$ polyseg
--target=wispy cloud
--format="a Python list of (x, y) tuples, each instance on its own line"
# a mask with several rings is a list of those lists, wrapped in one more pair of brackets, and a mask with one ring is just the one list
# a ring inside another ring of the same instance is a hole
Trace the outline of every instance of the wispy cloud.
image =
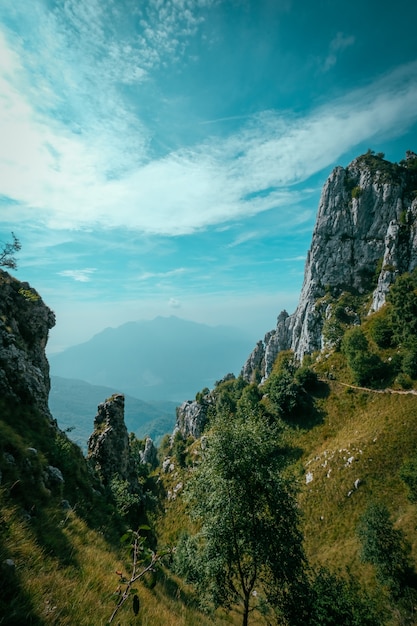
[[(293, 227), (309, 217), (293, 211), (292, 207), (306, 197), (293, 186), (325, 168), (358, 143), (400, 133), (417, 120), (417, 63), (410, 64), (365, 87), (299, 117), (268, 111), (245, 120), (239, 131), (227, 136), (210, 136), (207, 140), (186, 148), (178, 147), (165, 154), (156, 155), (152, 146), (152, 129), (125, 98), (122, 85), (145, 82), (156, 67), (180, 57), (203, 19), (203, 9), (211, 4), (211, 0), (146, 3), (146, 10), (132, 1), (130, 15), (120, 9), (115, 0), (106, 3), (106, 13), (98, 0), (86, 4), (70, 0), (63, 5), (64, 15), (55, 10), (37, 16), (41, 30), (31, 44), (36, 47), (36, 64), (21, 39), (12, 40), (0, 34), (0, 134), (1, 193), (15, 201), (14, 221), (36, 219), (55, 229), (123, 227), (152, 234), (180, 235), (273, 209), (279, 210), (287, 227)], [(330, 46), (330, 53), (336, 54), (353, 43), (353, 38), (339, 33)], [(141, 24), (140, 37), (129, 30), (129, 19)], [(15, 19), (29, 19), (16, 7)], [(118, 33), (126, 32), (125, 39), (116, 36), (111, 21)], [(41, 11), (41, 4), (33, 3), (33, 11)]]
[(253, 232), (249, 232), (243, 233), (239, 235), (230, 243), (229, 243), (227, 247), (232, 248), (239, 246), (256, 238), (259, 236), (259, 232), (251, 231)]
[(169, 278), (183, 274), (186, 272), (186, 268), (178, 268), (164, 272), (144, 272), (140, 274), (137, 278), (137, 280), (142, 281), (146, 281), (152, 279), (158, 279)]
[(278, 258), (273, 259), (277, 262), (295, 262), (304, 261), (306, 260), (306, 256), (304, 255), (299, 255), (294, 257)]
[(64, 270), (58, 273), (58, 275), (65, 277), (71, 278), (75, 281), (80, 282), (89, 282), (93, 273), (98, 270), (95, 268), (86, 268), (84, 269), (68, 270)]
[(181, 304), (180, 301), (175, 298), (170, 298), (168, 302), (169, 307), (172, 308), (176, 309), (181, 308)]
[(345, 35), (341, 32), (338, 32), (334, 39), (330, 42), (328, 54), (323, 64), (322, 70), (326, 72), (332, 68), (337, 62), (338, 56), (342, 51), (351, 46), (355, 44), (355, 37), (352, 35)]

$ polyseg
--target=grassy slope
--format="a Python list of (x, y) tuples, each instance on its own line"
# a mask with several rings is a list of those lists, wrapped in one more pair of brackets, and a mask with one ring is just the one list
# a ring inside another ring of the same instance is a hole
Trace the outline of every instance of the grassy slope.
[[(304, 477), (300, 500), (304, 515), (304, 530), (307, 553), (313, 563), (324, 563), (334, 568), (340, 566), (352, 566), (366, 578), (370, 577), (368, 569), (361, 565), (358, 554), (359, 546), (355, 531), (358, 519), (370, 502), (381, 501), (387, 505), (395, 522), (406, 534), (413, 547), (413, 554), (417, 564), (417, 538), (415, 531), (417, 520), (417, 508), (409, 502), (404, 484), (400, 479), (398, 473), (404, 461), (417, 453), (417, 396), (410, 395), (368, 392), (346, 388), (332, 382), (329, 398), (318, 401), (324, 413), (324, 422), (309, 431), (298, 434), (295, 440), (303, 450), (302, 464), (305, 472), (311, 472), (313, 480), (307, 484)], [(356, 490), (354, 484), (358, 478), (360, 483)]]
[[(61, 514), (59, 522), (56, 512), (56, 522), (67, 548), (64, 559), (62, 549), (59, 554), (54, 554), (41, 546), (31, 529), (12, 508), (2, 506), (2, 522), (8, 530), (7, 539), (2, 542), (2, 559), (6, 555), (14, 560), (16, 565), (16, 575), (8, 576), (9, 582), (5, 590), (3, 582), (2, 595), (4, 602), (0, 616), (0, 624), (50, 624), (86, 626), (99, 626), (107, 623), (115, 605), (116, 592), (119, 579), (115, 572), (119, 570), (128, 573), (129, 563), (123, 560), (118, 550), (108, 544), (100, 533), (93, 531), (75, 514)], [(128, 602), (118, 614), (114, 623), (126, 626), (133, 623), (156, 626), (186, 626), (210, 624), (211, 621), (187, 606), (185, 593), (178, 586), (174, 580), (162, 576), (160, 581), (152, 590), (142, 584), (138, 585), (141, 604), (140, 616), (135, 619)]]
[[(371, 502), (384, 502), (388, 507), (396, 527), (401, 529), (410, 543), (412, 560), (417, 570), (417, 507), (408, 500), (406, 487), (399, 477), (399, 471), (404, 461), (417, 455), (417, 395), (398, 393), (383, 393), (349, 388), (335, 381), (329, 381), (326, 392), (315, 397), (315, 406), (320, 417), (310, 428), (295, 427), (291, 436), (293, 446), (298, 450), (299, 456), (291, 468), (300, 489), (299, 500), (303, 515), (303, 529), (306, 553), (311, 566), (325, 565), (333, 571), (342, 573), (347, 567), (371, 593), (375, 588), (374, 568), (361, 562), (359, 542), (356, 533), (359, 518)], [(174, 501), (166, 501), (165, 515), (158, 523), (158, 532), (161, 538), (175, 544), (180, 529), (188, 524), (180, 494)], [(170, 490), (187, 479), (187, 471), (176, 468), (173, 473), (162, 477), (165, 490)], [(231, 615), (232, 623), (240, 624), (238, 613)], [(349, 380), (349, 372), (340, 372), (342, 380)], [(257, 619), (250, 623), (265, 623), (259, 615)], [(311, 482), (305, 481), (308, 473), (312, 475)], [(355, 488), (357, 479), (360, 484)]]
[[(293, 430), (293, 443), (301, 452), (292, 469), (300, 485), (300, 503), (304, 516), (305, 547), (311, 564), (325, 564), (334, 569), (350, 567), (364, 584), (373, 586), (373, 569), (360, 563), (358, 542), (355, 531), (358, 518), (371, 500), (382, 500), (387, 504), (398, 527), (404, 531), (412, 546), (412, 554), (417, 566), (417, 507), (410, 503), (398, 472), (404, 460), (414, 455), (417, 449), (417, 396), (413, 395), (368, 392), (346, 388), (335, 381), (329, 381), (328, 393), (314, 399), (322, 420), (308, 429), (299, 428)], [(114, 593), (118, 584), (117, 570), (129, 571), (129, 561), (124, 561), (116, 541), (107, 541), (99, 524), (88, 524), (78, 511), (68, 513), (60, 508), (60, 495), (37, 499), (38, 514), (29, 523), (23, 520), (21, 507), (14, 504), (10, 494), (10, 485), (3, 481), (1, 500), (0, 562), (12, 557), (16, 565), (16, 574), (3, 581), (1, 615), (0, 623), (17, 625), (24, 615), (27, 624), (73, 624), (96, 626), (106, 623), (114, 606)], [(182, 583), (165, 570), (149, 585), (139, 584), (141, 611), (135, 622), (129, 606), (122, 610), (115, 623), (126, 624), (172, 625), (239, 624), (241, 618), (236, 611), (227, 616), (219, 613), (211, 619), (196, 611), (192, 597)], [(175, 500), (162, 499), (163, 514), (157, 525), (160, 545), (174, 544), (180, 530), (187, 522), (180, 492)], [(162, 475), (159, 483), (161, 495), (187, 479), (188, 470), (176, 468), (174, 472)], [(306, 484), (306, 472), (311, 472), (313, 480)], [(266, 622), (254, 615), (253, 624)], [(354, 483), (358, 478), (361, 484), (355, 490)]]

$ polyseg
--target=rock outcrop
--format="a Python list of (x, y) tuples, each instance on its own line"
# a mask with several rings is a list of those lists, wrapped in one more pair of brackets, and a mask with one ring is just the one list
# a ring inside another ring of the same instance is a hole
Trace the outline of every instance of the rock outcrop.
[(27, 283), (19, 281), (4, 271), (0, 269), (0, 287), (1, 291), (0, 306), (0, 394), (5, 400), (20, 404), (27, 404), (35, 407), (52, 421), (52, 417), (48, 407), (48, 398), (50, 387), (49, 366), (45, 353), (49, 330), (55, 325), (55, 317), (52, 311), (46, 306), (37, 292)]
[(157, 454), (157, 449), (154, 444), (152, 439), (148, 436), (145, 441), (145, 446), (143, 450), (140, 455), (141, 463), (146, 465), (150, 465), (153, 469), (157, 465), (158, 461)]
[(258, 343), (242, 369), (242, 374), (246, 381), (256, 380), (259, 374), (265, 379), (270, 373), (278, 351), (292, 349), (299, 360), (306, 354), (322, 350), (324, 346), (323, 327), (328, 312), (328, 303), (323, 296), (329, 292), (335, 299), (344, 292), (372, 296), (369, 312), (378, 310), (385, 302), (385, 298), (390, 286), (399, 274), (413, 270), (417, 265), (417, 156), (409, 151), (406, 159), (399, 164), (394, 164), (384, 160), (383, 156), (369, 152), (354, 160), (347, 168), (336, 167), (325, 184), (322, 192), (310, 250), (306, 261), (304, 279), (298, 306), (295, 312), (288, 316), (285, 311), (279, 316), (276, 329), (268, 333), (262, 342)]
[(174, 432), (179, 431), (185, 438), (190, 435), (196, 438), (201, 437), (207, 422), (207, 413), (209, 404), (203, 400), (200, 402), (195, 400), (193, 401), (184, 401), (176, 410), (176, 424)]
[(94, 420), (94, 430), (88, 441), (88, 448), (87, 457), (90, 463), (100, 478), (104, 485), (108, 485), (116, 474), (121, 480), (130, 480), (134, 474), (131, 459), (128, 433), (124, 419), (124, 394), (115, 394), (98, 406), (98, 412)]

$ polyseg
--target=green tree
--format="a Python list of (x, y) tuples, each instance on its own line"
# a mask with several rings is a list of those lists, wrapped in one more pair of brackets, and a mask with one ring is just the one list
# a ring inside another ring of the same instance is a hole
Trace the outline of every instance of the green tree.
[(387, 304), (384, 308), (373, 315), (370, 321), (369, 328), (370, 336), (379, 348), (390, 348), (393, 344), (393, 330), (389, 311), (391, 306)]
[(378, 355), (370, 351), (368, 341), (360, 327), (355, 327), (346, 331), (342, 341), (342, 352), (346, 357), (348, 365), (352, 372), (354, 380), (358, 385), (373, 385), (380, 382), (387, 375), (388, 367), (383, 362)]
[(253, 413), (240, 418), (218, 417), (206, 441), (202, 461), (188, 487), (186, 494), (192, 516), (201, 526), (201, 532), (182, 544), (180, 573), (192, 572), (192, 578), (201, 598), (216, 606), (227, 607), (239, 603), (243, 609), (243, 626), (247, 626), (250, 611), (261, 606), (262, 598), (280, 615), (281, 623), (294, 625), (306, 623), (306, 582), (304, 572), (305, 561), (302, 546), (302, 538), (299, 528), (299, 514), (291, 484), (282, 475), (285, 462), (285, 448), (280, 443), (282, 435), (277, 426), (268, 425), (263, 419)]
[(308, 626), (381, 626), (381, 616), (377, 614), (374, 604), (360, 585), (350, 574), (337, 576), (322, 567), (315, 575), (312, 584), (312, 612)]
[(299, 404), (301, 389), (299, 384), (295, 381), (293, 373), (286, 370), (281, 372), (271, 374), (265, 386), (265, 390), (267, 393), (272, 406), (279, 416), (284, 419), (293, 416)]
[(21, 249), (21, 243), (12, 231), (12, 240), (13, 241), (1, 244), (0, 255), (0, 267), (6, 267), (10, 269), (17, 269), (17, 264), (15, 254), (17, 252)]
[(409, 459), (405, 461), (400, 469), (399, 473), (400, 477), (407, 487), (408, 491), (408, 496), (411, 502), (416, 503), (417, 501), (417, 455), (416, 457)]
[(377, 578), (380, 583), (387, 586), (393, 597), (397, 598), (401, 596), (408, 585), (412, 572), (409, 562), (409, 547), (401, 531), (395, 528), (390, 518), (389, 512), (386, 506), (380, 503), (374, 503), (369, 506), (362, 517), (358, 529), (358, 535), (362, 542), (362, 560), (375, 565)]
[(394, 333), (394, 338), (400, 343), (408, 340), (417, 334), (417, 274), (416, 270), (412, 273), (407, 273), (399, 276), (389, 291), (387, 298), (391, 305), (390, 311)]

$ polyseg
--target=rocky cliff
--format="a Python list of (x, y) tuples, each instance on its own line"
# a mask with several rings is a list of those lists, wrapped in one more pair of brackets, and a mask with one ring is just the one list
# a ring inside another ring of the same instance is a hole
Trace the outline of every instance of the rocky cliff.
[(369, 296), (368, 312), (376, 311), (384, 304), (387, 291), (398, 275), (416, 268), (417, 261), (417, 155), (409, 150), (405, 159), (397, 164), (385, 160), (382, 154), (367, 153), (353, 160), (346, 168), (336, 166), (323, 187), (310, 249), (307, 256), (303, 286), (296, 311), (291, 315), (284, 311), (279, 315), (276, 329), (269, 332), (257, 345), (242, 369), (242, 376), (248, 381), (268, 377), (278, 351), (292, 349), (299, 360), (306, 354), (322, 350), (326, 344), (323, 328), (326, 320), (331, 314), (331, 303), (344, 293), (361, 296)]
[(88, 441), (88, 449), (87, 458), (104, 485), (108, 485), (113, 476), (117, 475), (122, 480), (131, 480), (134, 475), (134, 469), (131, 458), (128, 432), (124, 420), (124, 396), (120, 394), (115, 394), (98, 406), (98, 412), (94, 420), (94, 430)]
[(37, 292), (27, 283), (23, 283), (14, 278), (4, 271), (0, 269), (0, 395), (3, 399), (19, 404), (23, 403), (36, 407), (52, 420), (48, 405), (48, 398), (50, 387), (49, 366), (45, 353), (45, 348), (49, 331), (55, 324), (55, 317), (52, 311), (46, 306)]

